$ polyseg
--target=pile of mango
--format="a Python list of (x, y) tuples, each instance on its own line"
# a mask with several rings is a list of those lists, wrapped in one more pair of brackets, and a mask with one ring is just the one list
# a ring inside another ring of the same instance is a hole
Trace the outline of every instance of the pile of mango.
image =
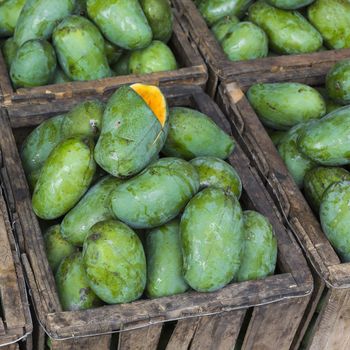
[(304, 193), (311, 207), (320, 218), (323, 230), (343, 261), (350, 262), (350, 174), (348, 170), (350, 162), (350, 59), (336, 63), (326, 75), (325, 88), (315, 88), (299, 83), (278, 83), (256, 84), (250, 87), (247, 93), (247, 97), (264, 125), (269, 128), (271, 137), (295, 182)]
[(309, 53), (327, 49), (350, 48), (350, 3), (346, 0), (211, 0), (193, 0), (228, 58), (233, 61), (253, 59), (280, 54), (284, 55)]
[(82, 102), (66, 114), (50, 118), (41, 124), (28, 135), (21, 148), (21, 159), (32, 193), (33, 210), (47, 228), (44, 239), (49, 264), (55, 275), (58, 293), (64, 310), (86, 309), (106, 303), (110, 304), (131, 302), (145, 295), (152, 298), (182, 293), (191, 288), (200, 292), (216, 291), (229, 283), (261, 278), (274, 273), (277, 256), (277, 243), (273, 229), (267, 218), (255, 211), (242, 211), (239, 201), (242, 191), (241, 179), (234, 168), (223, 160), (229, 157), (234, 148), (234, 140), (216, 125), (211, 118), (196, 110), (186, 107), (168, 107), (165, 97), (157, 87), (139, 84), (119, 88), (111, 97), (106, 106), (95, 100)]
[(0, 2), (0, 38), (10, 37), (2, 43), (2, 52), (9, 71), (10, 78), (15, 88), (39, 86), (72, 81), (84, 81), (105, 78), (117, 75), (142, 74), (177, 69), (177, 63), (173, 53), (167, 45), (173, 30), (173, 14), (168, 0), (115, 0), (111, 1), (93, 0), (4, 0)]

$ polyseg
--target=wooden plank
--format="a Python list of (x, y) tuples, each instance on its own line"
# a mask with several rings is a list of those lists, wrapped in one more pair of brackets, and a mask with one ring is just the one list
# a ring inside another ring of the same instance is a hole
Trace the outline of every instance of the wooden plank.
[(111, 335), (106, 335), (104, 336), (99, 336), (80, 338), (75, 338), (67, 340), (51, 340), (51, 350), (106, 350), (110, 350), (111, 340)]
[(180, 320), (178, 321), (172, 334), (167, 345), (166, 350), (185, 350), (189, 349), (190, 344), (192, 340), (194, 334), (200, 321), (200, 317), (191, 317), (191, 318)]
[(3, 350), (18, 350), (20, 349), (18, 343), (10, 345), (2, 347), (0, 348)]

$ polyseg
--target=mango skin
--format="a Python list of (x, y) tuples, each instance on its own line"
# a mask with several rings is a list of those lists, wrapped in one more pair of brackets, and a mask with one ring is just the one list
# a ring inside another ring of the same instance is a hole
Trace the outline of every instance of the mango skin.
[(119, 60), (122, 55), (124, 51), (124, 50), (105, 40), (105, 52), (108, 62), (108, 63), (110, 66), (114, 64)]
[(314, 2), (314, 0), (266, 0), (267, 3), (275, 7), (286, 10), (294, 10), (305, 7)]
[(119, 59), (116, 63), (113, 64), (111, 68), (112, 68), (114, 75), (118, 76), (122, 75), (126, 75), (130, 74), (129, 67), (129, 63), (131, 52), (125, 52)]
[(141, 97), (131, 88), (127, 86), (123, 86), (116, 91), (108, 101), (103, 117), (103, 121), (101, 133), (95, 148), (95, 160), (103, 169), (114, 176), (121, 178), (127, 177), (136, 174), (147, 166), (152, 158), (158, 153), (163, 146), (167, 135), (168, 127), (168, 116), (163, 127), (150, 108)]
[(270, 223), (266, 217), (255, 211), (243, 211), (243, 232), (244, 238), (241, 262), (237, 276), (237, 282), (261, 279), (273, 274), (275, 269), (277, 258), (277, 242), (272, 225)]
[(170, 111), (169, 133), (162, 151), (166, 156), (170, 156), (179, 157), (188, 160), (201, 156), (211, 156), (223, 159), (226, 159), (233, 151), (235, 144), (232, 138), (216, 125), (209, 117), (202, 113), (193, 109), (184, 107), (172, 107)]
[(326, 114), (327, 114), (335, 110), (336, 109), (341, 108), (342, 106), (341, 104), (337, 103), (331, 99), (328, 95), (327, 91), (325, 87), (320, 87), (316, 89), (322, 96), (326, 104)]
[(174, 55), (168, 46), (162, 42), (155, 39), (149, 46), (143, 49), (137, 50), (132, 52), (130, 56), (129, 63), (129, 72), (132, 74), (146, 74), (155, 72), (176, 70), (178, 66)]
[(146, 251), (147, 261), (147, 276), (146, 293), (150, 298), (154, 298), (173, 295), (185, 292), (189, 287), (185, 281), (182, 273), (183, 263), (183, 257), (180, 243), (179, 228), (179, 220), (175, 219), (164, 225), (150, 231), (147, 235)]
[(14, 39), (18, 46), (20, 46), (30, 39), (49, 39), (54, 29), (58, 23), (73, 12), (75, 5), (75, 0), (63, 0), (59, 1), (53, 0), (27, 0), (19, 16), (15, 30)]
[(273, 130), (271, 129), (267, 130), (267, 131), (274, 145), (277, 147), (280, 143), (284, 137), (286, 135), (287, 131)]
[(122, 181), (111, 176), (107, 176), (103, 178), (88, 191), (74, 208), (66, 214), (61, 224), (61, 233), (63, 238), (77, 246), (83, 246), (84, 240), (92, 226), (97, 223), (109, 219), (113, 219), (114, 215), (111, 209), (111, 193)]
[(199, 157), (189, 161), (196, 169), (199, 175), (200, 181), (200, 190), (201, 190), (207, 187), (214, 187), (223, 189), (225, 192), (235, 196), (239, 199), (241, 195), (242, 191), (242, 183), (240, 178), (238, 174), (234, 168), (229, 164), (222, 160), (218, 158), (212, 157)]
[(161, 158), (133, 178), (119, 185), (113, 192), (111, 197), (112, 209), (116, 217), (133, 228), (153, 228), (164, 224), (177, 216), (191, 198), (199, 190), (199, 177), (194, 167), (189, 163), (181, 159), (175, 158)]
[(342, 105), (346, 105), (350, 103), (350, 60), (344, 60), (338, 62), (331, 68), (327, 74), (326, 79), (326, 89), (329, 96), (333, 101)]
[(319, 92), (315, 89), (306, 85), (298, 83), (261, 83), (252, 85), (247, 92), (247, 98), (264, 125), (279, 130), (287, 130), (291, 127), (301, 122), (305, 122), (312, 119), (318, 119), (324, 116), (326, 112), (326, 107), (325, 102)]
[(72, 81), (63, 71), (60, 67), (56, 67), (56, 72), (55, 70), (54, 76), (52, 80), (52, 83), (55, 84), (59, 84), (68, 82)]
[(67, 213), (79, 200), (87, 190), (93, 178), (96, 169), (96, 165), (93, 158), (93, 142), (90, 140), (83, 140), (77, 137), (73, 137), (65, 140), (58, 144), (48, 157), (41, 171), (33, 193), (32, 203), (35, 214), (42, 219), (48, 220), (57, 218)]
[(329, 186), (336, 182), (346, 181), (350, 181), (350, 173), (343, 168), (333, 167), (320, 167), (322, 166), (311, 169), (307, 172), (304, 178), (304, 194), (308, 201), (314, 212), (318, 214), (323, 195)]
[(124, 303), (133, 301), (141, 297), (146, 285), (146, 259), (142, 244), (135, 232), (126, 225), (116, 220), (107, 220), (96, 224), (92, 227), (89, 234), (86, 238), (83, 249), (83, 259), (90, 287), (104, 301), (109, 304)]
[(82, 254), (79, 252), (71, 255), (63, 260), (58, 269), (55, 277), (57, 289), (62, 308), (65, 311), (72, 311), (88, 309), (100, 306), (102, 302), (96, 295), (89, 286), (83, 263)]
[(45, 249), (50, 268), (55, 273), (62, 260), (66, 257), (71, 255), (76, 249), (76, 248), (62, 237), (60, 233), (60, 225), (55, 225), (48, 228), (44, 234)]
[(221, 42), (227, 34), (231, 32), (234, 26), (239, 23), (239, 19), (235, 16), (228, 16), (221, 19), (215, 23), (216, 24), (211, 27), (212, 34), (213, 33), (217, 40), (221, 43)]
[(297, 11), (288, 11), (279, 9), (269, 5), (262, 0), (259, 0), (249, 7), (249, 20), (258, 25), (268, 36), (270, 48), (274, 51), (281, 54), (298, 54), (316, 52), (321, 48), (323, 41), (322, 37), (318, 31)]
[(226, 194), (223, 190), (209, 187), (205, 189), (192, 198), (186, 207), (181, 219), (180, 228), (180, 236), (184, 260), (184, 277), (187, 283), (195, 290), (201, 292), (209, 292), (217, 290), (228, 284), (232, 279), (236, 277), (239, 267), (243, 238), (243, 227), (242, 210), (236, 197)]
[(350, 48), (350, 3), (344, 0), (317, 0), (307, 9), (308, 19), (312, 24), (321, 34), (328, 48), (333, 49)]
[(350, 199), (350, 181), (344, 181), (342, 182), (334, 183), (327, 189), (323, 196), (320, 208), (320, 219), (323, 230), (330, 242), (337, 252), (343, 262), (350, 262), (350, 237), (349, 233), (350, 217), (349, 205)]
[(9, 36), (13, 35), (17, 22), (18, 18), (23, 7), (26, 1), (27, 0), (6, 0), (0, 3), (0, 38)]
[(57, 63), (55, 51), (51, 45), (46, 40), (29, 40), (17, 50), (16, 55), (11, 65), (10, 72), (11, 80), (15, 87), (29, 87), (47, 85), (52, 79), (55, 72)]
[(11, 65), (14, 60), (15, 59), (18, 48), (17, 44), (14, 41), (13, 37), (11, 37), (6, 40), (1, 49), (2, 49), (3, 56), (8, 70), (10, 70)]
[(104, 39), (96, 26), (86, 18), (78, 16), (69, 16), (64, 19), (55, 29), (52, 36), (53, 42), (61, 68), (70, 79), (81, 81), (94, 80), (109, 77), (111, 76), (111, 71), (106, 57)]
[(151, 43), (152, 37), (152, 31), (150, 26), (138, 0), (87, 0), (87, 9), (88, 15), (97, 25), (105, 37), (112, 43), (122, 48), (129, 50), (134, 50), (146, 47)]

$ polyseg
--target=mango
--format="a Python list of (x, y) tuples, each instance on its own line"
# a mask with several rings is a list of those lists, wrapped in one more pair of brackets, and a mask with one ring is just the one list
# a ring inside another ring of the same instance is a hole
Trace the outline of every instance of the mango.
[(97, 223), (93, 226), (85, 240), (83, 250), (83, 259), (89, 284), (93, 291), (104, 301), (109, 304), (122, 303), (130, 302), (139, 298), (143, 293), (146, 283), (146, 260), (144, 251), (140, 240), (133, 230), (126, 225), (116, 220), (108, 220)]
[(184, 107), (172, 107), (170, 111), (169, 133), (162, 151), (166, 156), (171, 156), (180, 157), (189, 160), (201, 156), (211, 156), (223, 159), (226, 159), (233, 151), (235, 144), (232, 138), (221, 129), (206, 115), (198, 111)]
[(173, 29), (173, 16), (170, 4), (168, 0), (140, 0), (140, 4), (142, 7), (143, 11), (152, 30), (154, 40), (159, 40), (167, 43), (171, 36)]
[(326, 111), (326, 107), (325, 102), (319, 92), (315, 89), (306, 85), (298, 83), (262, 83), (252, 85), (247, 92), (247, 97), (250, 103), (259, 117), (263, 124), (274, 129), (283, 130), (287, 130), (291, 127), (301, 122), (305, 122), (312, 119), (318, 119), (325, 115)]
[(88, 309), (102, 305), (101, 301), (92, 290), (89, 286), (83, 263), (82, 254), (78, 252), (64, 259), (60, 265), (55, 276), (57, 289), (62, 308), (65, 311), (72, 311)]
[(333, 101), (328, 95), (327, 91), (325, 87), (321, 87), (317, 88), (317, 90), (322, 96), (326, 104), (326, 114), (327, 114), (338, 108), (342, 107), (342, 105)]
[(14, 41), (13, 37), (11, 37), (6, 40), (1, 49), (2, 49), (3, 56), (8, 70), (10, 70), (11, 65), (14, 60), (15, 59), (18, 48), (17, 44)]
[(319, 166), (308, 171), (304, 178), (304, 193), (311, 207), (313, 208), (314, 212), (318, 214), (323, 195), (329, 186), (336, 182), (346, 181), (350, 181), (350, 173), (343, 168), (335, 167), (325, 167)]
[(105, 41), (105, 52), (108, 62), (109, 65), (111, 66), (117, 62), (119, 60), (123, 53), (123, 49), (122, 49), (118, 47), (106, 40)]
[(286, 10), (294, 10), (302, 8), (314, 2), (314, 0), (266, 0), (267, 3), (275, 7)]
[(130, 74), (129, 67), (129, 63), (131, 52), (126, 52), (122, 54), (122, 55), (118, 60), (118, 61), (114, 63), (111, 67), (113, 71), (116, 76), (125, 75), (126, 75)]
[(77, 16), (69, 16), (62, 21), (55, 29), (52, 36), (54, 45), (61, 68), (70, 79), (83, 81), (88, 80), (92, 80), (104, 78), (111, 76), (111, 71), (109, 67), (105, 51), (104, 39), (96, 26), (86, 18)]
[(63, 71), (60, 67), (56, 67), (56, 72), (55, 70), (54, 76), (52, 82), (53, 84), (57, 84), (64, 83), (72, 81), (71, 80)]
[(91, 227), (98, 222), (114, 218), (114, 215), (111, 209), (111, 193), (122, 181), (111, 176), (105, 176), (100, 180), (87, 192), (73, 209), (66, 214), (61, 224), (61, 233), (63, 238), (77, 246), (82, 246), (87, 235)]
[(15, 87), (29, 87), (47, 85), (52, 79), (55, 72), (57, 63), (54, 49), (47, 41), (41, 40), (29, 40), (18, 49), (15, 57), (11, 65), (10, 72), (11, 80)]
[(239, 199), (241, 195), (242, 191), (242, 183), (240, 178), (238, 174), (234, 168), (229, 164), (222, 160), (218, 158), (212, 157), (199, 157), (189, 161), (196, 169), (199, 175), (200, 183), (200, 190), (201, 190), (207, 187), (214, 187), (223, 189), (225, 192), (235, 196)]
[(12, 36), (14, 33), (18, 18), (24, 5), (27, 0), (5, 0), (0, 3), (0, 37)]
[(283, 131), (277, 130), (268, 129), (267, 131), (274, 145), (277, 147), (280, 143), (284, 137), (286, 135), (287, 131)]
[(327, 93), (330, 98), (337, 103), (342, 105), (346, 105), (350, 103), (350, 60), (344, 60), (338, 62), (331, 68), (327, 74), (326, 79), (326, 87)]
[(86, 0), (76, 0), (76, 5), (74, 10), (73, 13), (74, 14), (82, 16), (82, 15), (86, 15), (87, 11), (86, 4)]
[(281, 54), (293, 54), (310, 53), (319, 50), (322, 45), (323, 41), (321, 34), (297, 11), (289, 11), (276, 8), (268, 4), (264, 0), (259, 0), (249, 7), (249, 20), (258, 25), (268, 36), (270, 48), (274, 51)]
[(65, 140), (58, 144), (48, 157), (41, 171), (33, 193), (32, 203), (35, 214), (42, 219), (48, 220), (57, 218), (67, 213), (79, 200), (87, 190), (92, 180), (96, 167), (93, 157), (93, 142), (90, 140), (84, 140), (77, 137), (73, 137)]
[(227, 34), (231, 32), (234, 26), (239, 23), (239, 19), (235, 16), (228, 16), (221, 19), (215, 23), (216, 24), (211, 27), (212, 34), (213, 33), (217, 40), (221, 43), (221, 42)]
[(104, 36), (112, 43), (122, 48), (129, 50), (134, 50), (143, 48), (149, 45), (152, 39), (152, 31), (146, 17), (138, 0), (87, 0), (87, 8), (88, 16), (94, 21), (101, 31)]
[(309, 20), (312, 24), (321, 34), (328, 48), (333, 49), (350, 48), (350, 3), (345, 0), (316, 0), (310, 7), (309, 5), (307, 12)]
[(174, 55), (168, 46), (162, 42), (155, 39), (149, 46), (143, 49), (137, 50), (132, 52), (130, 56), (129, 63), (129, 72), (132, 74), (146, 74), (154, 72), (167, 71), (176, 70), (178, 66)]
[(192, 198), (186, 207), (181, 219), (180, 228), (180, 237), (183, 254), (184, 264), (184, 277), (187, 283), (195, 290), (201, 292), (211, 292), (220, 289), (229, 283), (232, 279), (236, 277), (239, 267), (243, 238), (243, 227), (242, 210), (236, 197), (226, 194), (224, 190), (210, 187), (205, 189)]
[(349, 205), (350, 199), (350, 181), (343, 181), (332, 184), (325, 192), (322, 199), (320, 209), (320, 219), (323, 230), (330, 242), (337, 252), (343, 262), (350, 262), (350, 237), (349, 233), (350, 217)]
[(154, 298), (183, 293), (189, 288), (184, 279), (182, 271), (183, 264), (183, 260), (179, 234), (179, 220), (175, 219), (164, 225), (150, 231), (147, 235), (146, 251), (147, 261), (147, 276), (146, 293), (150, 298)]
[(113, 192), (111, 196), (112, 209), (116, 217), (130, 226), (134, 228), (151, 228), (163, 225), (170, 220), (176, 217), (192, 197), (199, 190), (199, 177), (194, 167), (189, 163), (181, 159), (175, 158), (161, 158), (133, 178), (119, 185)]
[(27, 0), (19, 16), (15, 30), (14, 39), (17, 45), (20, 46), (29, 40), (34, 39), (49, 39), (54, 29), (57, 25), (63, 19), (72, 13), (75, 7), (75, 0)]

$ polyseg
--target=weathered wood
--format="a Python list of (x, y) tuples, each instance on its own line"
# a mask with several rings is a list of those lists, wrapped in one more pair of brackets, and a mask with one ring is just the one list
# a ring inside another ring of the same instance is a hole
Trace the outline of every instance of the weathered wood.
[(185, 319), (178, 321), (172, 334), (167, 345), (166, 350), (187, 350), (189, 347), (200, 320), (200, 317), (193, 317)]
[(110, 350), (110, 345), (111, 337), (109, 334), (104, 336), (96, 336), (92, 337), (76, 338), (68, 340), (55, 340), (51, 339), (51, 350), (106, 350)]

